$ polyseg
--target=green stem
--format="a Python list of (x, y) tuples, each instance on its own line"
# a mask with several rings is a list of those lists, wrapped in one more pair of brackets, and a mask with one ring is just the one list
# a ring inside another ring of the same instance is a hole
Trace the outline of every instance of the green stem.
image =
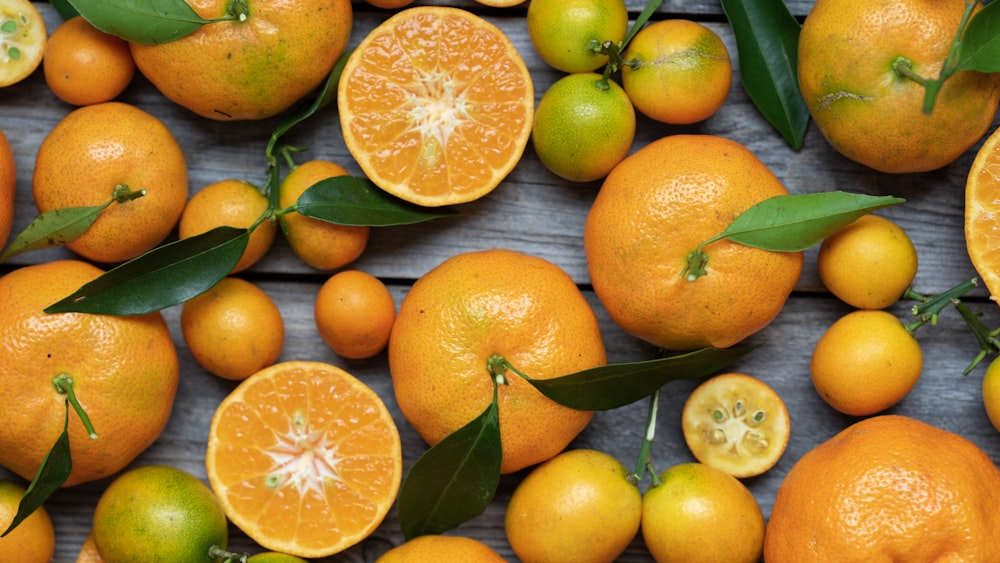
[(506, 373), (508, 369), (526, 380), (530, 380), (530, 378), (515, 367), (500, 354), (493, 354), (487, 360), (487, 370), (496, 383), (505, 385), (508, 384)]
[(928, 323), (935, 325), (941, 311), (972, 289), (976, 287), (975, 278), (964, 281), (936, 296), (928, 298), (917, 293), (909, 287), (903, 296), (921, 302), (912, 308), (912, 314), (918, 319), (906, 328), (912, 333), (917, 329)]
[(645, 432), (637, 460), (635, 469), (630, 478), (635, 484), (641, 482), (647, 469), (650, 473), (652, 486), (657, 486), (661, 483), (653, 465), (651, 453), (652, 449), (652, 444), (654, 440), (659, 398), (659, 389), (649, 396), (650, 398), (647, 414), (646, 427)]
[(967, 2), (962, 19), (953, 38), (951, 46), (937, 78), (926, 82), (925, 87), (925, 94), (922, 109), (923, 113), (929, 115), (932, 111), (939, 92), (946, 80), (950, 78), (957, 70), (962, 38), (968, 23), (971, 18), (977, 2), (972, 0)]
[(123, 203), (137, 199), (146, 195), (146, 190), (142, 189), (133, 191), (127, 184), (116, 184), (113, 191), (112, 198), (113, 201), (119, 203)]
[(240, 553), (228, 551), (213, 544), (208, 551), (208, 555), (211, 560), (221, 559), (221, 563), (246, 563), (250, 555), (249, 553)]
[(97, 439), (98, 436), (88, 416), (79, 402), (75, 394), (73, 380), (71, 376), (65, 373), (62, 373), (53, 378), (53, 384), (57, 392), (67, 396), (67, 400), (73, 407), (83, 424), (89, 435), (93, 439)]
[(978, 315), (969, 309), (968, 306), (956, 299), (954, 305), (963, 319), (970, 328), (975, 336), (980, 347), (980, 351), (969, 365), (963, 371), (963, 375), (967, 375), (984, 359), (987, 354), (995, 354), (1000, 353), (1000, 340), (996, 339), (996, 334), (992, 332), (983, 324)]
[(724, 235), (720, 234), (712, 237), (704, 241), (697, 246), (695, 250), (688, 254), (685, 261), (685, 266), (682, 270), (680, 277), (684, 278), (688, 281), (694, 281), (707, 273), (707, 268), (708, 257), (704, 251), (704, 247), (724, 237)]

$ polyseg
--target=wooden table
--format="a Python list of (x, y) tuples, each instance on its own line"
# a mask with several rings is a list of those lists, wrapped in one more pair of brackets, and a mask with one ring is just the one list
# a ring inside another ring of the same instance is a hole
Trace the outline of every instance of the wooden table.
[[(539, 163), (530, 146), (515, 171), (490, 196), (460, 207), (460, 216), (414, 226), (374, 229), (366, 253), (352, 265), (386, 280), (399, 303), (414, 280), (448, 257), (469, 250), (504, 247), (548, 258), (568, 272), (580, 286), (599, 315), (611, 363), (652, 359), (655, 349), (623, 333), (610, 320), (591, 290), (581, 240), (583, 221), (600, 183), (578, 185), (559, 180)], [(795, 153), (760, 116), (741, 87), (738, 70), (726, 105), (706, 122), (686, 127), (666, 126), (640, 117), (635, 149), (667, 134), (706, 133), (734, 138), (755, 152), (794, 193), (839, 190), (906, 197), (907, 203), (882, 212), (906, 229), (918, 248), (921, 264), (914, 287), (923, 294), (935, 294), (976, 275), (966, 255), (963, 234), (963, 197), (966, 175), (978, 144), (949, 167), (930, 173), (898, 176), (878, 173), (838, 156), (812, 126), (803, 149)], [(749, 340), (760, 347), (732, 367), (764, 379), (782, 395), (790, 410), (793, 436), (780, 463), (765, 475), (744, 481), (768, 515), (781, 479), (800, 456), (855, 420), (831, 410), (814, 392), (808, 375), (812, 347), (827, 326), (851, 309), (824, 291), (815, 269), (815, 248), (808, 251), (801, 280), (783, 311), (772, 324)], [(926, 326), (916, 333), (925, 353), (924, 374), (913, 392), (890, 412), (910, 415), (966, 436), (999, 460), (1000, 434), (991, 427), (981, 404), (980, 385), (985, 363), (963, 378), (962, 371), (979, 350), (975, 340), (955, 311), (948, 308), (936, 326)], [(312, 321), (312, 304), (317, 287), (330, 275), (303, 266), (280, 237), (272, 251), (245, 276), (260, 284), (278, 302), (286, 323), (286, 341), (281, 360), (320, 360), (343, 366), (377, 390), (395, 414), (404, 444), (404, 462), (407, 469), (426, 447), (395, 406), (385, 354), (360, 363), (339, 358), (321, 342)], [(231, 177), (263, 182), (265, 142), (277, 121), (222, 123), (201, 119), (165, 100), (140, 76), (121, 98), (163, 119), (181, 141), (189, 159), (191, 192), (211, 182)], [(205, 479), (203, 460), (207, 431), (215, 406), (235, 385), (207, 373), (196, 364), (180, 338), (178, 306), (164, 311), (178, 347), (183, 374), (172, 417), (160, 439), (136, 460), (135, 464), (171, 464)], [(0, 126), (12, 142), (18, 170), (15, 233), (37, 215), (30, 193), (31, 172), (38, 145), (55, 123), (71, 109), (51, 95), (38, 71), (26, 81), (0, 91)], [(599, 414), (571, 447), (590, 447), (610, 452), (631, 468), (636, 461), (646, 414), (645, 401)], [(46, 504), (57, 526), (57, 561), (73, 561), (90, 526), (91, 514), (107, 480), (61, 490)], [(679, 430), (680, 408), (696, 381), (671, 382), (662, 393), (653, 458), (658, 470), (692, 459)], [(416, 2), (458, 5), (482, 14), (508, 34), (533, 72), (537, 97), (560, 75), (540, 61), (525, 33), (525, 4), (510, 9), (489, 9), (467, 0), (449, 2)], [(335, 108), (329, 107), (290, 134), (290, 143), (310, 147), (309, 158), (328, 158), (361, 174), (343, 145)], [(502, 525), (505, 504), (524, 472), (503, 477), (496, 499), (484, 513), (453, 531), (484, 540), (511, 561), (517, 561), (506, 541)], [(666, 0), (655, 18), (684, 17), (704, 22), (725, 40), (736, 68), (736, 44), (717, 0)], [(326, 561), (365, 562), (402, 538), (394, 509), (369, 541)], [(389, 14), (356, 0), (352, 46)], [(965, 299), (990, 327), (1000, 326), (1000, 311), (981, 288)], [(22, 255), (0, 269), (71, 255), (61, 248)], [(652, 561), (638, 537), (619, 560), (629, 562)], [(239, 530), (232, 528), (231, 547), (237, 550), (258, 550)], [(788, 0), (787, 5), (800, 19), (809, 12), (811, 0)], [(39, 4), (52, 32), (60, 18), (48, 4)], [(643, 6), (641, 0), (627, 0), (633, 20)], [(891, 310), (906, 319), (911, 303), (901, 303)]]

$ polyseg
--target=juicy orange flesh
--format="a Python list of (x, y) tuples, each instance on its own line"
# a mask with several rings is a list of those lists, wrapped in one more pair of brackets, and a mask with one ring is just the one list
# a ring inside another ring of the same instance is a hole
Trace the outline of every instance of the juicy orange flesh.
[(372, 391), (360, 388), (333, 372), (289, 370), (243, 388), (238, 399), (223, 405), (216, 427), (215, 474), (231, 511), (244, 517), (257, 536), (287, 540), (304, 549), (324, 549), (337, 538), (351, 543), (377, 526), (398, 489), (400, 470), (398, 433), (388, 413), (372, 400)]
[(349, 132), (361, 154), (354, 155), (373, 181), (392, 192), (384, 183), (429, 198), (482, 192), (498, 183), (520, 158), (530, 127), (533, 109), (533, 87), (521, 61), (501, 32), (454, 13), (429, 12), (398, 20), (395, 25), (371, 36), (368, 44), (357, 49), (360, 62), (346, 79), (340, 96), (350, 111)]
[(1000, 130), (996, 131), (981, 148), (971, 169), (967, 188), (966, 217), (966, 237), (969, 254), (974, 266), (995, 299), (1000, 295), (1000, 147)]

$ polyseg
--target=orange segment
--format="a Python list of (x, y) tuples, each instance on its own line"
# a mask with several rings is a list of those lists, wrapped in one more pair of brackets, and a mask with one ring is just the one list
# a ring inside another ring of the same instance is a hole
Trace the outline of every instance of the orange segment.
[(264, 548), (305, 557), (325, 557), (347, 549), (369, 535), (381, 523), (396, 497), (402, 476), (401, 444), (397, 428), (379, 395), (341, 368), (318, 362), (293, 361), (276, 364), (247, 378), (220, 404), (211, 422), (206, 460), (208, 478), (229, 519)]
[(426, 206), (457, 204), (477, 199), (492, 191), (517, 164), (529, 140), (533, 117), (534, 87), (527, 69), (518, 52), (499, 28), (463, 9), (427, 6), (406, 9), (391, 17), (366, 36), (348, 60), (338, 87), (338, 105), (346, 146), (369, 179), (384, 190), (407, 201)]
[(0, 88), (15, 84), (26, 78), (41, 64), (47, 40), (47, 30), (43, 19), (35, 6), (27, 0), (0, 0)]
[(966, 187), (965, 226), (965, 235), (968, 253), (973, 265), (995, 301), (1000, 297), (1000, 145), (1000, 129), (996, 129), (988, 138), (979, 150), (968, 175)]

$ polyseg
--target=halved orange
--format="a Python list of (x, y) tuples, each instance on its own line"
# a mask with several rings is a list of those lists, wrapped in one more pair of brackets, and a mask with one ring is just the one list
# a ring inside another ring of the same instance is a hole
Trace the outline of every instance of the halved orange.
[(994, 301), (1000, 300), (1000, 128), (997, 128), (987, 139), (978, 151), (968, 174), (965, 195), (965, 236), (968, 254), (975, 269), (984, 282)]
[(28, 0), (0, 0), (0, 88), (19, 82), (28, 76), (41, 64), (47, 40), (47, 30), (42, 17), (36, 7)]
[(693, 455), (701, 462), (726, 472), (738, 478), (757, 476), (772, 468), (784, 453), (790, 437), (790, 420), (787, 408), (778, 393), (761, 380), (743, 373), (725, 373), (706, 380), (691, 393), (682, 410), (682, 429), (685, 440)]
[(502, 30), (473, 13), (457, 8), (422, 6), (401, 10), (370, 32), (349, 57), (339, 83), (338, 104), (345, 144), (369, 180), (387, 192), (417, 205), (438, 206), (470, 202), (491, 192), (517, 164), (529, 141), (534, 113), (534, 87), (525, 62)]
[(380, 397), (360, 380), (338, 367), (320, 362), (290, 361), (273, 365), (248, 377), (221, 402), (211, 421), (206, 459), (207, 477), (228, 518), (258, 544), (268, 549), (304, 557), (327, 557), (355, 545), (378, 528), (393, 503), (402, 479), (401, 445), (398, 429)]

